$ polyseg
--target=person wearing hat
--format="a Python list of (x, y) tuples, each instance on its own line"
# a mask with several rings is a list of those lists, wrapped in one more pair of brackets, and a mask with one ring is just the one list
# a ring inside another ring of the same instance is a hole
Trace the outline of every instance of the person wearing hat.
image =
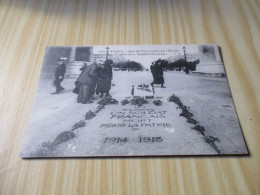
[(55, 77), (54, 84), (56, 88), (56, 93), (60, 93), (60, 92), (65, 89), (61, 86), (61, 82), (63, 81), (65, 75), (66, 69), (66, 67), (63, 60), (60, 59), (58, 62), (58, 65), (55, 71)]
[(96, 91), (94, 90), (97, 80), (97, 65), (95, 61), (91, 65), (87, 66), (79, 76), (77, 80), (77, 81), (79, 85), (79, 89), (77, 101), (78, 103), (82, 103), (84, 104), (89, 102), (90, 98), (94, 93), (93, 91)]
[(105, 93), (107, 97), (111, 88), (111, 82), (113, 74), (112, 72), (112, 68), (111, 64), (114, 62), (110, 59), (107, 59), (104, 64), (104, 67), (100, 70), (99, 81), (97, 85), (98, 92), (97, 90), (96, 93), (101, 93), (100, 98), (102, 98), (104, 93)]
[[(75, 82), (75, 87), (72, 92), (76, 94), (80, 93), (79, 92), (80, 83), (79, 83), (77, 79)], [(84, 62), (82, 67), (79, 69), (81, 72), (79, 76), (80, 78), (80, 76), (84, 71), (87, 67), (87, 62)]]
[(101, 79), (100, 80), (104, 66), (104, 61), (103, 60), (99, 60), (98, 64), (97, 73), (97, 83), (95, 89), (96, 94), (99, 95), (101, 89), (99, 88), (101, 87), (100, 83)]
[(163, 69), (161, 62), (161, 59), (158, 60), (154, 63), (156, 64), (152, 64), (151, 69), (151, 70), (154, 80), (151, 84), (153, 86), (155, 84), (161, 84), (161, 88), (167, 88), (164, 85)]

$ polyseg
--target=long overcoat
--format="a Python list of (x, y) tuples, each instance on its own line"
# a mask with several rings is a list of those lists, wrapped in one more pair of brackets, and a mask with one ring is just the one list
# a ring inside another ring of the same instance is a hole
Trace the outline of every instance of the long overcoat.
[(97, 87), (96, 92), (99, 93), (108, 93), (111, 88), (111, 81), (113, 76), (112, 67), (110, 64), (106, 64), (105, 63), (104, 68), (101, 69), (99, 73), (99, 78), (100, 76), (98, 83), (97, 82)]
[(77, 80), (80, 84), (91, 85), (93, 85), (97, 80), (97, 66), (96, 64), (92, 64), (88, 66), (87, 66), (80, 75)]

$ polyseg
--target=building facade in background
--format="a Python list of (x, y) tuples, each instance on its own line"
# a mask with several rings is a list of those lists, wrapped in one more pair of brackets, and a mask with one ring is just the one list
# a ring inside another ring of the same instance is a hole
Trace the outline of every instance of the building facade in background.
[(197, 73), (220, 74), (225, 74), (224, 67), (221, 57), (219, 49), (220, 48), (216, 45), (198, 45), (198, 47), (200, 63), (197, 65), (196, 70)]
[(70, 47), (46, 47), (44, 60), (43, 62), (42, 71), (42, 75), (40, 76), (47, 77), (53, 77), (57, 66), (60, 58), (65, 58), (64, 62), (66, 66), (66, 70), (65, 77), (69, 78), (70, 77), (77, 77), (80, 73), (80, 69), (84, 64), (85, 63), (91, 63), (93, 59), (93, 46), (79, 46), (77, 47), (74, 46)]

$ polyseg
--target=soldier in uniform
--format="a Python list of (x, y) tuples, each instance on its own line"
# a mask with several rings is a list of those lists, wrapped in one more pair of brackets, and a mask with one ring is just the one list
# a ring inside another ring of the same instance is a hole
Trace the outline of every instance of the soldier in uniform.
[(66, 70), (66, 67), (63, 60), (60, 59), (58, 62), (58, 65), (55, 72), (55, 77), (54, 84), (56, 88), (56, 93), (60, 93), (60, 92), (65, 89), (61, 86), (61, 82), (65, 79), (64, 78)]

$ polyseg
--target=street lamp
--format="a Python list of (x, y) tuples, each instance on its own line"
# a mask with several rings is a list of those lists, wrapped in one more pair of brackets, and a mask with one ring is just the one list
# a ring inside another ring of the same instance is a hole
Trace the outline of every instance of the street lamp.
[(186, 74), (189, 74), (189, 66), (186, 59), (186, 48), (187, 47), (183, 46), (184, 57), (185, 63), (185, 70)]
[(106, 61), (108, 59), (109, 47), (106, 47)]
[(184, 45), (183, 48), (182, 47), (184, 54), (184, 59), (186, 63), (186, 47)]

